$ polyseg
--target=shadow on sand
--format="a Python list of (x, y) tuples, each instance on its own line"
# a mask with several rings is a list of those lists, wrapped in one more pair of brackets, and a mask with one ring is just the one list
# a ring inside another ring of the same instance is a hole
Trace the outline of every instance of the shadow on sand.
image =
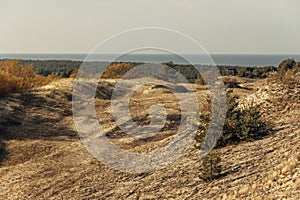
[[(55, 94), (39, 95), (29, 92), (24, 92), (21, 96), (20, 106), (17, 112), (13, 112), (8, 119), (4, 123), (0, 124), (0, 166), (9, 153), (6, 148), (6, 141), (13, 140), (29, 140), (36, 139), (57, 141), (68, 140), (72, 138), (78, 138), (77, 132), (73, 129), (72, 118), (71, 101), (69, 96), (65, 94)], [(65, 122), (65, 117), (69, 117), (69, 122)]]

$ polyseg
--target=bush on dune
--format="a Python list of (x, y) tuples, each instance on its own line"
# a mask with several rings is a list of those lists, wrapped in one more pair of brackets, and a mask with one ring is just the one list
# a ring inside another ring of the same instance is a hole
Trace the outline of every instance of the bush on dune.
[(272, 79), (280, 83), (282, 83), (286, 85), (292, 85), (296, 83), (299, 83), (300, 64), (300, 62), (296, 62), (292, 59), (288, 59), (281, 62), (278, 67), (278, 72), (276, 73), (271, 74), (271, 79)]
[(200, 171), (200, 173), (199, 178), (207, 182), (213, 181), (213, 180), (218, 178), (219, 177), (220, 177), (222, 169), (221, 162), (221, 156), (219, 152), (216, 152), (215, 150), (213, 151), (212, 151), (206, 156), (202, 159), (202, 164), (203, 168)]
[[(269, 130), (267, 123), (263, 120), (261, 116), (260, 107), (251, 103), (244, 105), (240, 105), (239, 98), (237, 95), (232, 95), (233, 90), (227, 90), (227, 102), (226, 117), (225, 122), (223, 128), (222, 134), (217, 143), (216, 148), (224, 147), (230, 144), (237, 143), (244, 141), (249, 141), (261, 138), (267, 134)], [(195, 138), (198, 143), (197, 147), (200, 148), (202, 142), (207, 132), (209, 126), (210, 120), (210, 112), (208, 113), (204, 113), (200, 115), (200, 125), (197, 134)], [(208, 101), (210, 104), (210, 100), (208, 97)]]
[(107, 78), (107, 79), (111, 78), (112, 79), (116, 79), (120, 78), (127, 72), (132, 69), (133, 69), (133, 66), (131, 64), (127, 63), (117, 63), (119, 64), (114, 64), (108, 67), (105, 71), (102, 77), (103, 78)]
[[(232, 94), (232, 90), (227, 90), (227, 105), (225, 122), (223, 128), (222, 134), (217, 142), (215, 147), (214, 152), (210, 153), (202, 159), (203, 168), (199, 177), (205, 181), (211, 181), (219, 177), (221, 173), (221, 158), (218, 154), (217, 149), (231, 144), (235, 144), (239, 143), (243, 141), (250, 141), (262, 138), (264, 136), (269, 133), (268, 123), (263, 120), (261, 116), (260, 107), (251, 103), (244, 105), (240, 105), (240, 102), (238, 100), (238, 96)], [(196, 148), (201, 150), (201, 146), (203, 142), (210, 124), (211, 116), (211, 111), (209, 111), (200, 115), (200, 119), (199, 128), (195, 138), (196, 142)], [(208, 103), (211, 104), (210, 98), (208, 98)]]
[(3, 61), (0, 65), (0, 96), (3, 96), (11, 92), (17, 91), (18, 90), (29, 89), (45, 85), (52, 81), (55, 78), (52, 76), (46, 77), (39, 75), (32, 70), (32, 65), (25, 66), (21, 66), (19, 61), (14, 60), (10, 60), (8, 61)]

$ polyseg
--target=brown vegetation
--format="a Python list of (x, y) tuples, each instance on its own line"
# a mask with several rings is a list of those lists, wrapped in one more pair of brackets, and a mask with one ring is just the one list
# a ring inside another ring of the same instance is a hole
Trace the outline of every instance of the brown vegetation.
[(9, 60), (11, 61), (3, 61), (0, 65), (0, 96), (3, 96), (11, 92), (22, 89), (28, 89), (36, 87), (45, 85), (52, 81), (54, 78), (54, 76), (45, 77), (37, 74), (32, 70), (32, 65), (25, 66), (21, 66), (19, 61), (15, 61)]
[(107, 79), (111, 78), (112, 79), (116, 79), (120, 78), (127, 72), (133, 68), (133, 66), (128, 63), (117, 63), (119, 64), (114, 64), (108, 67), (103, 74), (102, 78), (106, 78)]

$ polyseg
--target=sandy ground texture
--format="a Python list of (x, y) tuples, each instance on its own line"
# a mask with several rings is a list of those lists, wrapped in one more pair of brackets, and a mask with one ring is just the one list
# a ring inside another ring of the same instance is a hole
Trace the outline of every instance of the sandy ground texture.
[[(220, 149), (222, 157), (222, 177), (209, 183), (202, 182), (198, 177), (201, 166), (197, 150), (192, 145), (179, 159), (162, 169), (153, 172), (141, 173), (126, 173), (112, 169), (94, 158), (87, 150), (79, 138), (74, 125), (72, 114), (72, 79), (62, 79), (46, 86), (27, 92), (13, 94), (9, 97), (0, 100), (1, 117), (0, 122), (2, 124), (1, 133), (0, 199), (300, 199), (300, 128), (299, 124), (300, 114), (299, 97), (300, 87), (287, 88), (277, 84), (259, 80), (245, 80), (240, 84), (244, 87), (234, 89), (235, 93), (245, 97), (244, 101), (254, 101), (262, 105), (262, 109), (265, 118), (270, 120), (274, 125), (274, 133), (263, 139), (230, 146)], [(175, 96), (163, 87), (152, 85), (148, 85), (137, 90), (130, 99), (131, 113), (132, 118), (138, 125), (145, 125), (150, 123), (150, 119), (147, 113), (151, 105), (159, 103), (164, 106), (168, 114), (167, 120), (161, 132), (153, 137), (144, 139), (136, 139), (124, 134), (116, 124), (112, 115), (110, 97), (114, 81), (101, 82), (96, 94), (97, 98), (95, 103), (99, 122), (103, 127), (109, 140), (125, 150), (132, 152), (149, 152), (155, 149), (163, 147), (175, 137), (180, 119), (180, 109)], [(205, 87), (194, 85), (192, 91), (197, 95), (200, 107), (204, 107), (205, 99), (208, 93)]]

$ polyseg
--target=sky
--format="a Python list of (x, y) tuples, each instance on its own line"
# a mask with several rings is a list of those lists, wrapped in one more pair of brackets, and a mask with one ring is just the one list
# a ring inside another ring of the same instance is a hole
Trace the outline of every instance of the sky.
[(300, 54), (300, 11), (300, 0), (168, 0), (46, 0), (0, 0), (0, 53), (88, 53), (98, 44), (111, 36), (123, 31), (135, 28), (150, 27), (159, 27), (173, 29), (183, 33), (193, 38), (198, 42), (210, 53), (219, 54), (238, 54)]

